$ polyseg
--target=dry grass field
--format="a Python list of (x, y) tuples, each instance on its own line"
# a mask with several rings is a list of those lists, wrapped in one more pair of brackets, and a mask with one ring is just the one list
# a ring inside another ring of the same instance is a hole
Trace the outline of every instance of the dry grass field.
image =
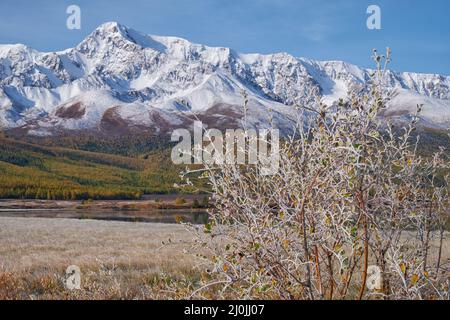
[[(183, 253), (183, 248), (189, 247), (191, 237), (184, 227), (179, 225), (66, 219), (22, 218), (0, 217), (0, 299), (118, 299), (151, 298), (158, 294), (158, 283), (162, 277), (175, 278), (181, 274), (196, 277), (196, 272), (193, 268), (193, 260), (191, 255)], [(71, 291), (65, 288), (65, 270), (70, 265), (78, 265), (82, 270), (82, 290)], [(172, 244), (163, 246), (162, 241), (168, 242)]]
[[(199, 270), (194, 267), (194, 256), (183, 251), (192, 247), (193, 236), (183, 226), (174, 224), (165, 224), (47, 218), (0, 217), (0, 299), (167, 299), (180, 297), (167, 289), (167, 282), (181, 280), (176, 284), (183, 286), (182, 279), (197, 280), (200, 276)], [(68, 290), (65, 285), (66, 278), (65, 269), (71, 265), (78, 265), (81, 270), (81, 290)], [(448, 268), (450, 261), (450, 241), (447, 233), (443, 253), (443, 264)], [(430, 259), (435, 261), (437, 241), (432, 243)]]

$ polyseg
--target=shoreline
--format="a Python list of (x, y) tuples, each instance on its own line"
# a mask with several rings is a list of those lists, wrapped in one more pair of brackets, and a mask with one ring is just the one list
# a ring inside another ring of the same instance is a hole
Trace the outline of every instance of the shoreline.
[(203, 202), (208, 195), (203, 194), (195, 195), (181, 195), (177, 194), (163, 195), (158, 195), (145, 195), (142, 199), (136, 200), (61, 200), (17, 199), (0, 199), (0, 212), (17, 210), (21, 211), (28, 210), (84, 210), (88, 209), (93, 210), (99, 210), (104, 209), (108, 210), (131, 211), (138, 211), (152, 209), (157, 210), (196, 209), (207, 209), (208, 206)]
[(40, 200), (0, 200), (0, 217), (65, 219), (86, 220), (121, 221), (126, 222), (159, 223), (177, 224), (181, 222), (186, 222), (196, 224), (203, 224), (207, 222), (208, 218), (207, 206), (202, 205), (200, 201), (194, 198), (188, 200), (174, 195), (172, 198), (167, 198), (163, 201), (156, 198), (152, 200), (112, 200), (78, 201)]

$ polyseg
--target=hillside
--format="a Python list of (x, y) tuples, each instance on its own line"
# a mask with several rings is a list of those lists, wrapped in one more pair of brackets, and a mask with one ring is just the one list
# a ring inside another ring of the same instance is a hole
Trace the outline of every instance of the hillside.
[(178, 192), (173, 187), (174, 183), (179, 182), (178, 174), (183, 169), (175, 167), (170, 160), (168, 149), (150, 152), (140, 157), (128, 157), (103, 153), (71, 149), (67, 148), (46, 146), (24, 142), (9, 138), (0, 137), (0, 198), (51, 199), (71, 200), (92, 199), (139, 199), (143, 193), (159, 193)]
[[(176, 193), (181, 191), (173, 187), (174, 183), (180, 183), (179, 173), (186, 167), (174, 165), (170, 158), (171, 146), (163, 141), (143, 135), (116, 137), (98, 136), (87, 134), (74, 136), (72, 135), (56, 137), (19, 137), (0, 135), (0, 198), (53, 199), (71, 200), (90, 199), (139, 199), (142, 194), (157, 193)], [(420, 128), (415, 132), (414, 141), (420, 135), (419, 154), (426, 157), (436, 151), (443, 146), (450, 157), (450, 152), (447, 147), (450, 143), (450, 138), (448, 130)], [(197, 186), (201, 186), (201, 182), (193, 176), (193, 181)]]

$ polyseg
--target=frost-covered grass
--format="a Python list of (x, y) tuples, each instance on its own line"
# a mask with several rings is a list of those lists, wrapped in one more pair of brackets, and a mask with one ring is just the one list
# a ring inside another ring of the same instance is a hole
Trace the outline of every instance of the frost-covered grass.
[[(65, 219), (26, 218), (0, 217), (0, 300), (5, 299), (124, 299), (181, 298), (186, 284), (185, 279), (194, 284), (199, 278), (201, 270), (194, 268), (194, 256), (183, 252), (192, 247), (192, 237), (183, 226), (178, 225)], [(81, 284), (82, 290), (71, 291), (65, 288), (65, 269), (70, 265), (79, 265), (82, 273)], [(447, 265), (450, 258), (450, 241), (447, 233), (443, 253), (443, 261)], [(436, 249), (438, 244), (435, 240), (431, 245), (431, 259), (435, 259)], [(177, 288), (177, 292), (170, 291), (170, 287)], [(175, 281), (172, 287), (168, 281)], [(212, 298), (216, 294), (211, 292)]]
[[(196, 277), (192, 256), (183, 253), (183, 249), (188, 247), (192, 237), (179, 225), (62, 219), (0, 217), (0, 299), (24, 299), (37, 298), (62, 299), (83, 298), (94, 299), (117, 298), (151, 298), (162, 293), (159, 289), (161, 279), (175, 279), (179, 276)], [(82, 270), (82, 291), (69, 291), (64, 287), (65, 271), (69, 265), (78, 265)], [(162, 246), (163, 241), (172, 244)]]

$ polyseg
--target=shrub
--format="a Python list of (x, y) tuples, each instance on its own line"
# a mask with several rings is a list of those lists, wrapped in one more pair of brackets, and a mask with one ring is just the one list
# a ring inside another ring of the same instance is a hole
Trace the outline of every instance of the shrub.
[(175, 204), (178, 205), (182, 205), (186, 203), (186, 200), (183, 198), (178, 198), (175, 200)]
[[(392, 94), (383, 89), (385, 69), (383, 62), (388, 63), (390, 53), (384, 57), (375, 53), (376, 68), (369, 88), (355, 87), (346, 99), (341, 99), (337, 105), (328, 106), (318, 99), (313, 105), (296, 108), (299, 121), (294, 125), (296, 134), (286, 139), (280, 148), (280, 165), (277, 174), (269, 176), (262, 175), (258, 167), (233, 165), (204, 166), (213, 191), (209, 223), (202, 228), (191, 226), (197, 233), (198, 250), (208, 250), (208, 254), (200, 256), (209, 266), (210, 273), (192, 293), (191, 297), (208, 297), (208, 288), (214, 287), (215, 297), (291, 299), (359, 299), (378, 298), (401, 299), (448, 299), (447, 271), (442, 260), (442, 242), (448, 217), (448, 159), (442, 149), (429, 157), (422, 157), (416, 154), (418, 140), (412, 141), (411, 136), (415, 129), (421, 109), (404, 127), (401, 135), (395, 135), (393, 123), (379, 121), (378, 115), (385, 109)], [(432, 238), (436, 238), (439, 244), (433, 257), (430, 252)], [(445, 172), (444, 179), (437, 180), (438, 172)], [(377, 278), (370, 274), (373, 270), (380, 273)]]

